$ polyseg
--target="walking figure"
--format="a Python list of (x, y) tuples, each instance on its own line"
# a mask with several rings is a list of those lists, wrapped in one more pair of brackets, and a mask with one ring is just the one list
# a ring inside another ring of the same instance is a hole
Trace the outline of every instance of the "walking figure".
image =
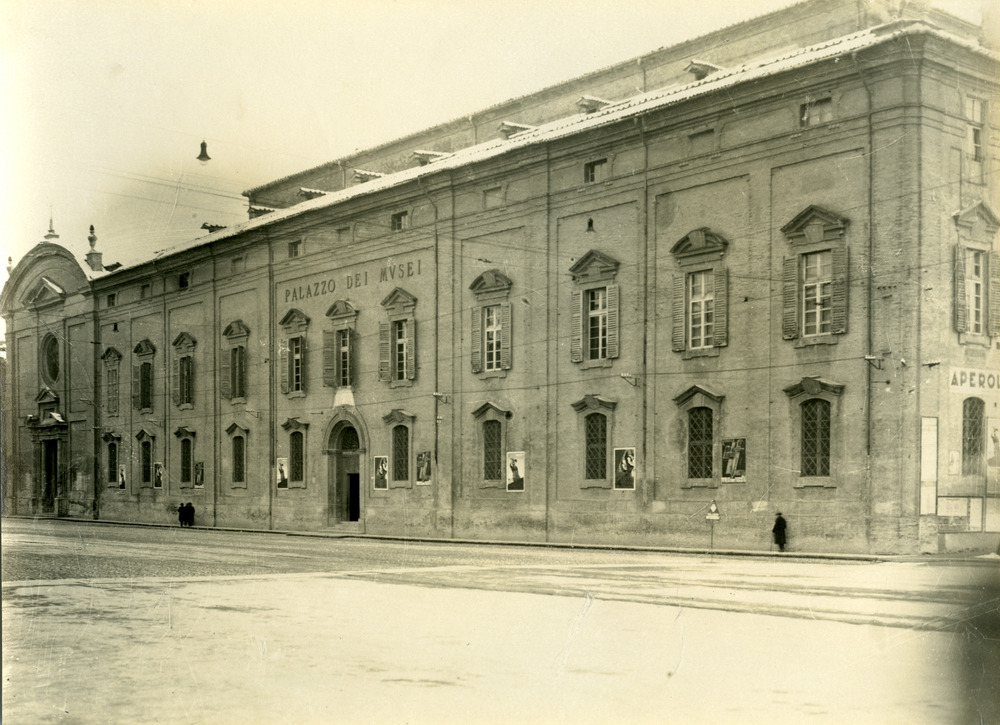
[(775, 544), (777, 544), (780, 552), (784, 551), (786, 540), (786, 534), (787, 522), (782, 516), (781, 512), (778, 511), (772, 531)]

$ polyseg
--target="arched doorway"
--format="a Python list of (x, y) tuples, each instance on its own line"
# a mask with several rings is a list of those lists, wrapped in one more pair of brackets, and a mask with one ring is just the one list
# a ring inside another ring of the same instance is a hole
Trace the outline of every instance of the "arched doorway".
[(328, 493), (328, 523), (332, 525), (353, 522), (360, 522), (362, 508), (360, 478), (362, 445), (357, 427), (348, 422), (340, 422), (331, 430), (328, 446), (330, 462)]

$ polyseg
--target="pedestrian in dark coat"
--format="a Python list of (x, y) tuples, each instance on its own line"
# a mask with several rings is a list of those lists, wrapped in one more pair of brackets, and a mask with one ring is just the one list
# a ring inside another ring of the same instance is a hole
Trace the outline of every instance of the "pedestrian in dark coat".
[(195, 510), (192, 503), (188, 502), (186, 505), (186, 524), (188, 527), (193, 526), (195, 513)]
[(780, 512), (778, 511), (772, 531), (775, 544), (779, 546), (779, 551), (783, 552), (786, 541), (786, 533), (787, 523)]
[(183, 527), (186, 523), (186, 513), (187, 515), (186, 505), (182, 503), (178, 508), (178, 517), (179, 525)]

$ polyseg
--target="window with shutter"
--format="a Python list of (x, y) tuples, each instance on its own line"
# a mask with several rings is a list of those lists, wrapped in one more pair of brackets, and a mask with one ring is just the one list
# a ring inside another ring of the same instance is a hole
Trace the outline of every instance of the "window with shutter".
[(246, 346), (249, 336), (249, 328), (240, 320), (234, 320), (225, 329), (223, 333), (225, 340), (222, 352), (219, 356), (220, 366), (219, 374), (220, 394), (222, 399), (234, 402), (244, 402), (247, 395), (247, 350)]
[(596, 250), (591, 250), (582, 256), (569, 270), (575, 284), (571, 292), (571, 334), (570, 357), (572, 362), (581, 363), (583, 367), (606, 366), (620, 354), (620, 337), (619, 286), (613, 283), (619, 266), (618, 261)]
[(280, 382), (282, 392), (292, 397), (298, 397), (303, 395), (307, 392), (308, 382), (308, 347), (306, 333), (310, 320), (307, 316), (297, 309), (291, 309), (284, 316), (279, 323), (286, 337), (279, 353)]
[(133, 408), (145, 412), (151, 412), (153, 407), (153, 364), (155, 353), (155, 347), (147, 338), (136, 345), (133, 351), (137, 362), (133, 367), (132, 386)]
[(672, 246), (671, 253), (681, 274), (673, 276), (671, 307), (671, 347), (674, 352), (684, 353), (684, 357), (709, 356), (718, 355), (718, 349), (728, 344), (728, 272), (723, 262), (729, 243), (725, 238), (707, 227), (702, 227), (691, 231)]
[(174, 340), (172, 344), (173, 349), (172, 378), (172, 400), (174, 405), (183, 409), (192, 407), (194, 403), (194, 352), (196, 345), (195, 337), (186, 332), (181, 332)]
[(417, 375), (416, 336), (416, 321), (414, 316), (417, 299), (401, 288), (395, 288), (382, 302), (382, 306), (386, 311), (389, 318), (388, 322), (380, 323), (379, 348), (379, 376), (380, 380), (389, 382), (392, 387), (410, 385)]
[(105, 373), (105, 410), (107, 415), (113, 417), (119, 415), (120, 381), (120, 367), (122, 356), (115, 348), (108, 347), (102, 356)]
[(355, 328), (358, 312), (351, 303), (345, 300), (339, 300), (333, 303), (326, 313), (332, 324), (332, 329), (323, 332), (323, 381), (325, 386), (337, 388), (352, 388), (357, 385), (356, 364)]
[(509, 298), (513, 282), (498, 269), (490, 269), (478, 275), (469, 288), (476, 297), (477, 305), (472, 308), (471, 329), (471, 364), (473, 373), (481, 373), (485, 377), (501, 377), (511, 368), (512, 354), (511, 308)]

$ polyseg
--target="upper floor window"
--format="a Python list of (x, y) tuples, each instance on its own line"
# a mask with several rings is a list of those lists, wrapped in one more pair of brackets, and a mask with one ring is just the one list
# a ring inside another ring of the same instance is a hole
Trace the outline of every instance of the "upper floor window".
[(41, 347), (41, 370), (43, 379), (50, 385), (55, 384), (59, 377), (60, 371), (60, 346), (58, 338), (51, 334), (44, 337)]
[(112, 307), (116, 306), (117, 298), (117, 293), (109, 293), (106, 297), (106, 307)]
[(296, 240), (288, 243), (287, 248), (287, 255), (289, 259), (295, 258), (300, 256), (302, 251), (302, 244), (301, 240)]
[(400, 231), (409, 228), (410, 221), (409, 218), (409, 213), (406, 211), (401, 211), (391, 215), (390, 220), (390, 227), (392, 231)]
[(186, 271), (179, 274), (178, 277), (178, 289), (185, 289), (189, 287), (191, 283), (191, 273)]
[(224, 329), (225, 345), (220, 355), (220, 391), (222, 399), (231, 400), (242, 400), (246, 398), (248, 393), (248, 373), (247, 344), (249, 336), (249, 328), (240, 320), (234, 320)]
[(986, 255), (982, 250), (972, 249), (965, 249), (966, 259), (965, 269), (966, 301), (968, 320), (968, 331), (974, 334), (982, 334), (984, 330), (984, 303), (985, 259)]
[(503, 375), (511, 366), (512, 337), (511, 332), (511, 306), (508, 302), (512, 281), (497, 269), (491, 269), (479, 275), (469, 287), (477, 298), (477, 305), (473, 306), (471, 321), (472, 366), (474, 373), (486, 373), (490, 376)]
[(132, 387), (133, 407), (142, 411), (151, 411), (153, 407), (153, 395), (155, 347), (147, 338), (137, 344), (133, 351), (138, 364), (133, 367)]
[(783, 259), (782, 330), (784, 339), (799, 339), (801, 344), (837, 342), (834, 336), (847, 333), (849, 279), (848, 252), (844, 238), (848, 220), (818, 207), (810, 206), (781, 229), (794, 249), (796, 255)]
[(569, 270), (575, 281), (571, 303), (571, 315), (573, 330), (571, 341), (571, 361), (583, 363), (585, 367), (596, 364), (610, 364), (610, 360), (619, 357), (619, 286), (613, 283), (618, 267), (618, 261), (596, 250), (590, 250)]
[(714, 276), (711, 271), (704, 270), (687, 274), (688, 288), (688, 307), (686, 311), (689, 346), (694, 349), (712, 347), (714, 340), (713, 330), (714, 322)]
[(151, 296), (151, 284), (143, 284), (140, 288), (140, 299), (145, 299)]
[(1000, 221), (985, 203), (980, 202), (956, 214), (955, 218), (960, 241), (954, 248), (954, 329), (960, 333), (960, 341), (988, 344), (987, 337), (1000, 337), (1000, 254), (992, 248), (1000, 225)]
[(379, 368), (379, 378), (394, 385), (409, 385), (416, 376), (416, 322), (414, 318), (416, 299), (402, 288), (396, 288), (381, 302), (388, 314), (390, 321), (380, 323)]
[(672, 312), (672, 350), (693, 355), (713, 355), (728, 342), (727, 316), (728, 294), (728, 272), (723, 262), (729, 241), (706, 227), (693, 230), (672, 246), (671, 251), (681, 272), (673, 279)]
[(982, 399), (971, 397), (963, 400), (962, 447), (962, 475), (978, 475), (984, 473), (986, 469), (985, 440), (986, 425), (985, 414), (985, 404)]
[(595, 183), (607, 179), (608, 165), (606, 158), (585, 163), (584, 168), (584, 183)]
[(197, 341), (188, 333), (182, 332), (175, 339), (172, 345), (174, 349), (173, 376), (173, 402), (175, 406), (186, 407), (192, 406), (194, 402), (194, 387), (195, 383), (194, 372), (194, 352)]
[(352, 304), (344, 300), (338, 300), (328, 310), (326, 314), (333, 324), (334, 330), (323, 330), (324, 361), (323, 381), (325, 386), (345, 388), (353, 387), (356, 383), (355, 342), (355, 330), (357, 311)]
[(979, 163), (984, 160), (984, 150), (983, 143), (984, 139), (985, 105), (981, 99), (967, 97), (965, 101), (965, 114), (968, 125), (967, 136), (967, 155), (972, 162)]
[(120, 364), (122, 356), (115, 348), (108, 347), (102, 356), (105, 373), (105, 409), (108, 416), (117, 416), (119, 411), (120, 383)]
[(823, 98), (800, 105), (800, 126), (804, 127), (815, 126), (831, 122), (833, 119), (833, 104), (831, 98)]
[(284, 394), (300, 395), (306, 393), (308, 380), (307, 373), (308, 352), (306, 332), (310, 319), (297, 309), (291, 309), (282, 319), (280, 323), (287, 337), (281, 349), (280, 360), (281, 389)]

